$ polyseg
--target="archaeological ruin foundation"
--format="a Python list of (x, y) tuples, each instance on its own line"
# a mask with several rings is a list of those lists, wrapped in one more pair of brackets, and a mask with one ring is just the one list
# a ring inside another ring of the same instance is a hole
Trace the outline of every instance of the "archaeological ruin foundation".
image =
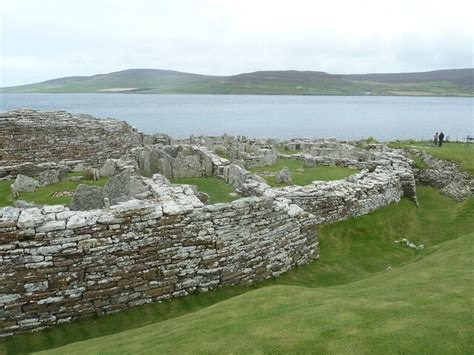
[[(17, 202), (15, 206), (0, 208), (0, 272), (2, 283), (0, 294), (0, 335), (5, 336), (55, 325), (96, 314), (105, 314), (160, 300), (184, 296), (197, 291), (207, 291), (223, 285), (240, 285), (277, 276), (297, 265), (302, 265), (324, 256), (319, 254), (317, 226), (363, 215), (406, 197), (416, 203), (416, 181), (438, 186), (445, 177), (437, 173), (428, 174), (412, 167), (412, 160), (403, 151), (391, 149), (381, 144), (327, 140), (296, 139), (287, 141), (265, 140), (229, 136), (174, 139), (162, 134), (148, 135), (140, 133), (124, 122), (56, 111), (16, 110), (0, 114), (0, 179), (12, 181), (12, 193), (41, 183), (47, 185), (63, 178), (64, 172), (87, 171), (95, 178), (109, 177), (104, 187), (80, 185), (73, 194), (71, 205), (39, 205)], [(339, 166), (357, 169), (358, 173), (337, 181), (315, 181), (305, 186), (292, 185), (275, 188), (248, 169), (275, 164), (281, 158), (302, 160), (305, 166)], [(169, 183), (169, 178), (215, 177), (232, 186), (242, 197), (230, 203), (207, 204), (206, 200), (194, 186)], [(451, 198), (460, 199), (472, 195), (472, 178), (459, 172), (455, 166), (449, 166), (451, 180), (461, 181), (456, 186), (440, 185)], [(443, 163), (422, 155), (434, 172)]]

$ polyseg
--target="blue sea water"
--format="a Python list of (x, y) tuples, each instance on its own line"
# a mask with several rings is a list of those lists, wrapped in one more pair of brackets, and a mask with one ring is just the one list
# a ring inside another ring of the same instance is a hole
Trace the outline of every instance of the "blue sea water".
[(80, 113), (87, 113), (99, 117), (110, 117), (125, 120), (141, 131), (149, 133), (163, 132), (175, 137), (183, 137), (191, 135), (219, 135), (224, 133), (254, 137), (288, 138), (293, 137), (335, 137), (339, 139), (357, 139), (371, 136), (381, 140), (406, 139), (429, 139), (437, 131), (444, 131), (452, 140), (461, 139), (474, 134), (474, 98), (436, 97), (316, 96), (236, 95), (157, 95), (135, 94), (0, 94), (0, 112), (17, 108), (57, 109)]

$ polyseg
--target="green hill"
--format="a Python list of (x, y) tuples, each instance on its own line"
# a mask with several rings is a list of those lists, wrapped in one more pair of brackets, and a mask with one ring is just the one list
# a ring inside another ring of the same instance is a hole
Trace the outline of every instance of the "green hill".
[(463, 69), (443, 70), (419, 73), (373, 74), (338, 75), (315, 71), (261, 71), (230, 76), (215, 76), (194, 74), (168, 70), (150, 69), (131, 69), (112, 73), (89, 76), (78, 76), (55, 79), (33, 84), (4, 88), (0, 88), (0, 92), (12, 93), (156, 93), (221, 94), (280, 94), (303, 95), (431, 95), (474, 96), (474, 69)]

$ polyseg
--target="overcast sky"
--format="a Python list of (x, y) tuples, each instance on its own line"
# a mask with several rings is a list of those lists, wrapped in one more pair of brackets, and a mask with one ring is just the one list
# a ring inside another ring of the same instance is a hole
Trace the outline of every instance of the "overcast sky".
[(64, 76), (97, 74), (132, 68), (148, 68), (171, 69), (196, 73), (224, 75), (261, 70), (295, 69), (300, 70), (320, 70), (332, 73), (398, 72), (473, 67), (474, 0), (392, 0), (354, 0), (350, 1), (334, 0), (319, 1), (314, 0), (81, 0), (0, 0), (1, 28), (1, 87), (35, 82)]

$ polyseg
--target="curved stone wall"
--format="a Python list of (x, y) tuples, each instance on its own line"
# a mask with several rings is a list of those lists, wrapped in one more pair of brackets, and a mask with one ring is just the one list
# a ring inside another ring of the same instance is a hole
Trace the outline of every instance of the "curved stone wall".
[(22, 109), (5, 112), (0, 114), (0, 177), (10, 175), (22, 174), (33, 176), (44, 170), (54, 167), (59, 163), (71, 166), (76, 164), (80, 161), (88, 165), (97, 166), (104, 163), (107, 158), (119, 158), (131, 148), (146, 143), (151, 144), (160, 142), (169, 144), (169, 137), (161, 135), (147, 136), (139, 133), (126, 122), (113, 119), (98, 119), (90, 115), (74, 114), (62, 111), (47, 111)]
[(8, 335), (71, 321), (87, 315), (107, 313), (159, 300), (186, 295), (197, 290), (206, 291), (221, 285), (245, 284), (279, 275), (294, 266), (303, 264), (319, 256), (314, 217), (294, 205), (265, 198), (252, 197), (238, 200), (231, 203), (197, 207), (183, 203), (132, 200), (104, 210), (70, 211), (62, 206), (46, 206), (42, 208), (18, 209), (11, 207), (0, 209), (0, 274), (2, 281), (0, 296), (0, 335)]

